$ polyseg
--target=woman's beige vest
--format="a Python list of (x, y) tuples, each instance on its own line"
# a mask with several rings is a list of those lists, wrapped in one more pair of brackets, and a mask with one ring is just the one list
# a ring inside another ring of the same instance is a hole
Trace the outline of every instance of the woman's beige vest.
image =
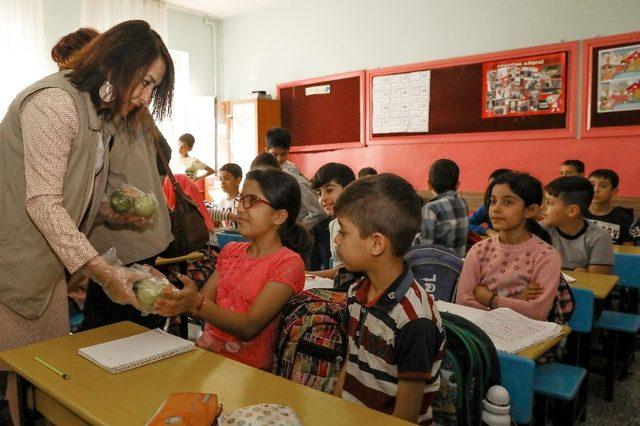
[(130, 184), (147, 193), (151, 192), (156, 196), (159, 205), (151, 223), (135, 225), (115, 225), (105, 222), (98, 217), (88, 235), (90, 241), (97, 251), (101, 253), (112, 247), (116, 248), (118, 257), (125, 265), (155, 256), (164, 250), (173, 239), (169, 215), (156, 163), (156, 148), (153, 141), (155, 131), (140, 130), (136, 132), (123, 130), (115, 134), (110, 154), (110, 164), (107, 187), (107, 195), (117, 189), (123, 184)]
[[(64, 278), (64, 266), (41, 233), (31, 220), (26, 210), (24, 151), (19, 113), (21, 105), (28, 96), (43, 88), (61, 88), (70, 94), (74, 101), (78, 112), (79, 128), (69, 156), (63, 190), (63, 205), (74, 222), (84, 231), (91, 228), (106, 185), (106, 173), (109, 167), (109, 153), (108, 144), (111, 134), (107, 128), (103, 129), (102, 121), (96, 113), (87, 93), (78, 91), (64, 76), (65, 72), (59, 72), (43, 79), (26, 88), (13, 101), (0, 125), (0, 302), (26, 318), (35, 319), (43, 313), (49, 303), (55, 283)], [(99, 176), (94, 176), (94, 166), (96, 159), (97, 144), (101, 137), (105, 150), (104, 166)]]

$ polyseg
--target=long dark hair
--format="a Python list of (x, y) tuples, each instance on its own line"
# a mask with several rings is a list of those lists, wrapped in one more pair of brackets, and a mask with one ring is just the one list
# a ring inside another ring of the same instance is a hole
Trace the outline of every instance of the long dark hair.
[(287, 220), (279, 227), (279, 236), (284, 246), (300, 254), (303, 259), (307, 258), (311, 244), (310, 238), (306, 230), (296, 222), (301, 206), (301, 193), (300, 188), (296, 180), (288, 174), (280, 170), (268, 168), (260, 168), (251, 171), (247, 174), (246, 179), (255, 181), (259, 186), (261, 191), (274, 209), (287, 211), (288, 215)]
[[(170, 115), (174, 85), (174, 70), (173, 63), (166, 46), (158, 34), (152, 30), (147, 22), (140, 20), (132, 20), (120, 23), (100, 35), (71, 57), (65, 68), (72, 69), (68, 77), (71, 83), (80, 90), (88, 92), (94, 105), (104, 114), (107, 121), (111, 120), (123, 110), (130, 100), (133, 90), (144, 79), (144, 74), (157, 58), (162, 58), (166, 68), (163, 79), (156, 88), (153, 98), (153, 114), (158, 121)], [(113, 101), (103, 106), (98, 93), (100, 87), (107, 79), (112, 83), (115, 97)], [(143, 107), (127, 116), (127, 122), (138, 123)]]
[[(526, 173), (516, 172), (510, 172), (497, 176), (489, 186), (485, 194), (484, 204), (489, 207), (492, 191), (495, 186), (501, 184), (505, 184), (519, 197), (524, 201), (525, 207), (533, 205), (541, 206), (543, 199), (543, 191), (541, 182), (534, 177)], [(548, 232), (534, 219), (528, 218), (526, 221), (526, 230), (537, 236), (544, 241), (551, 244), (551, 238)]]
[(64, 69), (68, 68), (68, 63), (72, 56), (77, 53), (99, 35), (99, 32), (92, 28), (83, 27), (62, 37), (51, 50), (51, 59), (58, 64), (60, 69)]

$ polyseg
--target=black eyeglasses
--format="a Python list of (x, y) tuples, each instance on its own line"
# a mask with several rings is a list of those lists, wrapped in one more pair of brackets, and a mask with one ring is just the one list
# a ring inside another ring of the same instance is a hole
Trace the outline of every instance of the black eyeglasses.
[(238, 195), (234, 198), (234, 202), (237, 207), (240, 203), (245, 209), (249, 209), (257, 203), (261, 203), (267, 205), (271, 207), (271, 205), (269, 202), (249, 193), (248, 195)]

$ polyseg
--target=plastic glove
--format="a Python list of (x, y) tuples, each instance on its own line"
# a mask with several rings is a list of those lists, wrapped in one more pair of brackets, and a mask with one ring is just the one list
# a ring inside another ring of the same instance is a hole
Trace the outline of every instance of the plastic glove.
[(140, 310), (139, 305), (132, 288), (134, 282), (143, 279), (147, 275), (130, 268), (124, 267), (117, 257), (115, 249), (111, 248), (101, 256), (96, 256), (85, 264), (83, 271), (90, 279), (102, 286), (105, 293), (113, 302), (120, 304), (131, 304), (135, 307)]

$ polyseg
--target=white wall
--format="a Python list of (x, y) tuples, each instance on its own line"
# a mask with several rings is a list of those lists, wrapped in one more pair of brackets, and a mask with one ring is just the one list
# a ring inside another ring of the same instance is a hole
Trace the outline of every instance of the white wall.
[[(190, 59), (189, 64), (192, 95), (197, 96), (214, 96), (214, 76), (213, 69), (215, 51), (212, 39), (212, 30), (210, 26), (205, 24), (203, 16), (185, 11), (169, 8), (167, 13), (168, 39), (168, 47), (172, 49), (188, 51)], [(45, 32), (45, 43), (49, 49), (63, 36), (78, 29), (80, 25), (80, 0), (44, 0)], [(55, 71), (55, 67), (52, 62), (50, 71)]]
[(640, 30), (640, 0), (632, 0), (404, 0), (293, 0), (266, 10), (225, 20), (223, 31), (223, 97), (231, 99), (241, 98), (253, 90), (265, 90), (273, 94), (278, 83), (360, 69), (388, 66), (475, 54)]

